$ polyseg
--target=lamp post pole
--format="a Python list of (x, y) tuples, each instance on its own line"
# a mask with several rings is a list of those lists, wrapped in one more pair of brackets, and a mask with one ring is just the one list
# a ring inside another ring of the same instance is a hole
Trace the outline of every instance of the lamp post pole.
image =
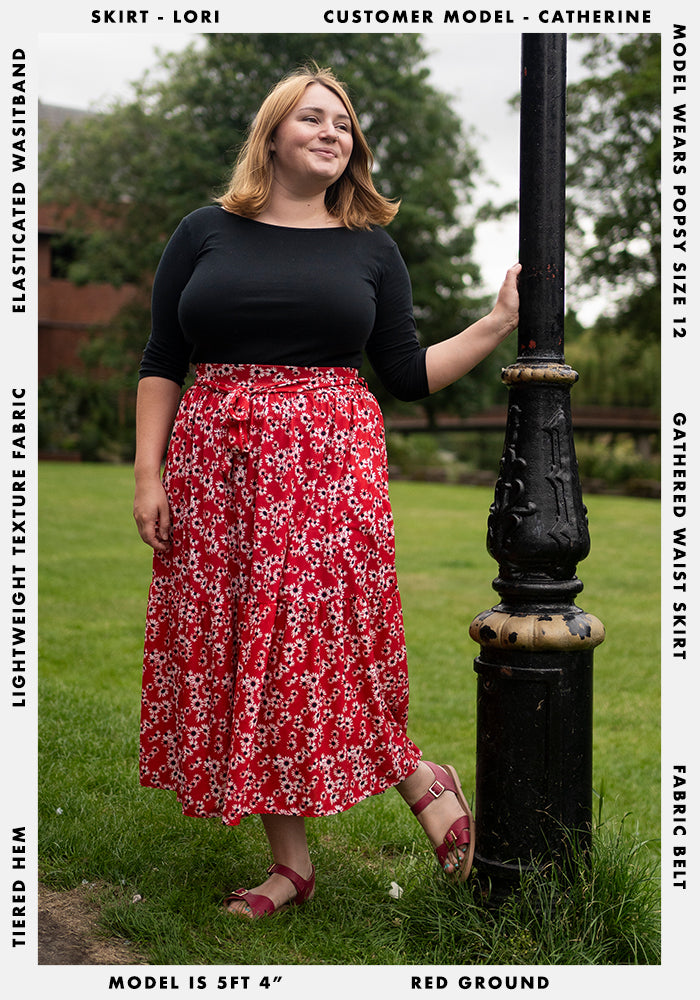
[(577, 564), (587, 556), (590, 544), (574, 449), (569, 393), (578, 376), (564, 361), (564, 285), (566, 36), (561, 34), (526, 34), (522, 37), (520, 208), (520, 311), (518, 359), (501, 373), (509, 393), (504, 449), (488, 523), (487, 548), (499, 565), (493, 586), (502, 600), (473, 620), (469, 633), (481, 648), (477, 658), (476, 839), (475, 865), (479, 884), (499, 896), (516, 884), (521, 872), (564, 857), (573, 838), (585, 850), (590, 842), (592, 778), (592, 650), (605, 638), (602, 624), (573, 603), (583, 586), (576, 575)]

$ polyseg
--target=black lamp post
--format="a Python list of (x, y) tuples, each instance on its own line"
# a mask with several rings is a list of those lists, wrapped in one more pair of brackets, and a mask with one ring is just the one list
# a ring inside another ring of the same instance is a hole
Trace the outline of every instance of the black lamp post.
[(502, 378), (509, 388), (508, 416), (503, 455), (488, 523), (487, 548), (500, 567), (493, 585), (502, 601), (473, 620), (469, 634), (482, 647), (474, 665), (477, 673), (476, 866), (479, 883), (497, 896), (516, 884), (520, 872), (566, 856), (572, 838), (585, 849), (590, 841), (592, 778), (592, 650), (605, 638), (602, 624), (573, 603), (583, 586), (576, 576), (576, 566), (589, 552), (589, 536), (574, 450), (569, 393), (578, 375), (564, 363), (564, 287), (566, 36), (559, 34), (525, 34), (522, 41), (520, 205), (520, 296), (519, 351), (516, 363), (503, 370)]

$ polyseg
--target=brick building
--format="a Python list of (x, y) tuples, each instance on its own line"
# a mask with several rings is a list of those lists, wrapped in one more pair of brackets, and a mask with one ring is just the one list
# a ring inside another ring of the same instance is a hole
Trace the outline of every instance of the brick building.
[[(80, 366), (79, 349), (95, 328), (107, 324), (114, 316), (135, 294), (132, 286), (114, 287), (107, 283), (94, 283), (78, 286), (64, 277), (64, 266), (72, 251), (66, 237), (66, 212), (41, 200), (41, 190), (39, 195), (38, 224), (38, 380), (66, 368), (73, 369)], [(50, 130), (60, 127), (64, 122), (84, 117), (88, 112), (39, 103), (39, 122), (40, 136)]]

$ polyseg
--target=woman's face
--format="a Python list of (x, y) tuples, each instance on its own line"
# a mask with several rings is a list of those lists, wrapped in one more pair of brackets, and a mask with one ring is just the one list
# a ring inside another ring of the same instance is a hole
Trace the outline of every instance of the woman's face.
[(321, 84), (312, 82), (306, 89), (300, 100), (274, 131), (271, 144), (275, 181), (298, 193), (316, 193), (327, 188), (341, 176), (349, 161), (353, 146), (351, 119), (342, 101), (330, 90)]

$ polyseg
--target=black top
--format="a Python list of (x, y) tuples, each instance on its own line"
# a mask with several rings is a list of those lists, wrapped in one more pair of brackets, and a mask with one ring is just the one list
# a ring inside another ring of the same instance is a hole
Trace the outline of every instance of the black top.
[(413, 313), (410, 278), (395, 243), (382, 228), (358, 231), (342, 228), (302, 229), (273, 226), (237, 216), (216, 205), (195, 210), (181, 222), (164, 251), (154, 281), (152, 301), (152, 328), (140, 368), (140, 377), (156, 375), (183, 384), (190, 362), (275, 364), (300, 366), (361, 367), (363, 349), (386, 388), (399, 399), (412, 400), (428, 396), (425, 351), (419, 344)]

